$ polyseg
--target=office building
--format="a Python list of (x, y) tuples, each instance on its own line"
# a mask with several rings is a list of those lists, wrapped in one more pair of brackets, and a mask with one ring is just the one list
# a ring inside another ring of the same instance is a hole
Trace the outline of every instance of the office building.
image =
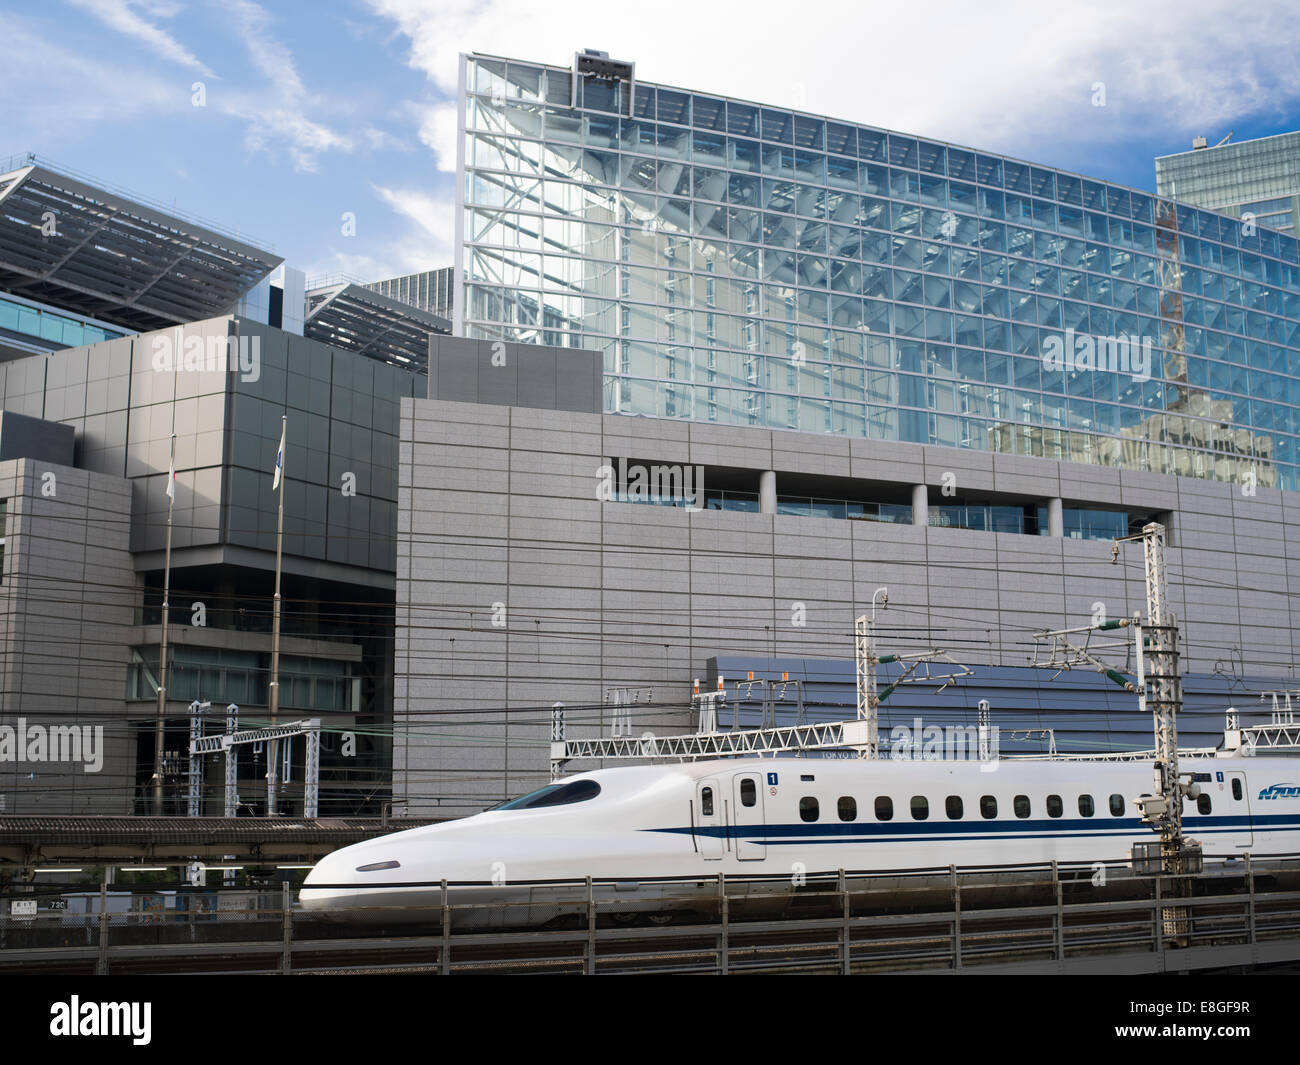
[[(569, 67), (473, 54), (462, 59), (455, 338), (441, 342), (428, 398), (403, 402), (399, 511), (394, 796), (417, 813), (468, 813), (546, 780), (552, 703), (566, 704), (571, 736), (689, 732), (691, 683), (725, 676), (742, 721), (760, 720), (747, 679), (800, 679), (810, 718), (854, 716), (853, 625), (875, 607), (882, 650), (943, 649), (975, 675), (898, 689), (885, 707), (884, 728), (926, 720), (973, 725), (981, 697), (1004, 729), (1053, 728), (1061, 750), (1140, 749), (1153, 741), (1133, 698), (1093, 671), (1041, 672), (1032, 633), (1146, 610), (1142, 565), (1129, 546), (1112, 565), (1112, 541), (1157, 520), (1169, 529), (1170, 592), (1183, 628), (1186, 701), (1184, 743), (1214, 743), (1228, 708), (1294, 677), (1300, 361), (1300, 250), (1295, 237), (1169, 198), (958, 145), (645, 81), (632, 63), (580, 52)], [(497, 381), (502, 349), (520, 342), (590, 352), (592, 403), (557, 410), (546, 360), (523, 387)], [(692, 489), (637, 491), (634, 469), (693, 473)]]
[(1156, 158), (1157, 194), (1173, 198), (1242, 219), (1247, 229), (1252, 225), (1289, 233), (1296, 233), (1300, 196), (1300, 131), (1250, 140), (1207, 147), (1206, 137), (1198, 137), (1191, 151)]

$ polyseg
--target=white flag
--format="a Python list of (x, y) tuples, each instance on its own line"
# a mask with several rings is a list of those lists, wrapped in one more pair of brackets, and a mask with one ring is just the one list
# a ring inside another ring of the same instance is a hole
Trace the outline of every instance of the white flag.
[(175, 497), (175, 467), (173, 458), (170, 464), (166, 492), (169, 498), (174, 501)]
[(285, 445), (285, 435), (287, 428), (287, 423), (282, 423), (282, 434), (276, 459), (273, 484), (273, 490), (279, 489), (283, 473), (283, 468)]

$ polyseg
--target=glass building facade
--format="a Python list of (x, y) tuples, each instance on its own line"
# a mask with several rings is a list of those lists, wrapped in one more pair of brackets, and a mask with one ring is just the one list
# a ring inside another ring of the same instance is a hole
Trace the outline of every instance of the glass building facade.
[(473, 55), (462, 58), (457, 333), (470, 337), (586, 347), (605, 355), (605, 408), (609, 411), (953, 446), (1297, 489), (1300, 485), (1300, 243), (1265, 227), (1246, 235), (1237, 220), (1143, 192), (961, 147), (845, 122), (651, 84), (573, 78), (570, 69)]
[(1257, 225), (1285, 232), (1294, 232), (1300, 201), (1300, 131), (1275, 136), (1163, 156), (1156, 159), (1157, 193), (1203, 207), (1228, 213), (1238, 217), (1252, 216)]
[(0, 292), (0, 345), (7, 337), (35, 350), (64, 348), (86, 345), (124, 336), (125, 331), (60, 312), (50, 307)]
[(453, 310), (452, 294), (454, 270), (450, 267), (368, 283), (363, 286), (383, 295), (448, 319), (452, 318)]

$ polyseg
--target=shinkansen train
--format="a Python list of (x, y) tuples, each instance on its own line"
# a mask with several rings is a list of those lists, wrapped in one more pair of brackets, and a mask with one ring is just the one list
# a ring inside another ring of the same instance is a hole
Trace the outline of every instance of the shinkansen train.
[[(1101, 862), (1118, 871), (1128, 866), (1133, 845), (1158, 838), (1138, 814), (1136, 800), (1154, 791), (1152, 762), (1002, 760), (995, 762), (817, 759), (770, 757), (608, 769), (572, 776), (475, 816), (376, 838), (329, 854), (308, 874), (299, 898), (304, 910), (328, 918), (377, 921), (436, 920), (445, 880), (451, 905), (475, 904), (466, 917), (457, 911), (452, 923), (467, 926), (507, 920), (490, 910), (494, 902), (513, 912), (512, 922), (537, 923), (563, 912), (557, 882), (581, 883), (586, 876), (601, 882), (601, 904), (628, 914), (661, 906), (689, 907), (692, 883), (703, 900), (716, 895), (719, 872), (758, 892), (788, 892), (792, 871), (808, 877), (844, 869), (862, 872)], [(1300, 853), (1300, 758), (1222, 757), (1184, 760), (1200, 794), (1184, 801), (1184, 835), (1203, 846), (1206, 863)]]

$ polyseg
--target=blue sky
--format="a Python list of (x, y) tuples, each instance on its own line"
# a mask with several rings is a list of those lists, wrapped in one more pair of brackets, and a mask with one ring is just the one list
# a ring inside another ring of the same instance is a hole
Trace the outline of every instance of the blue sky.
[[(1233, 128), (1235, 141), (1300, 128), (1299, 23), (1284, 4), (1245, 5), (1208, 0), (944, 3), (827, 2), (723, 4), (663, 0), (652, 5), (609, 4), (607, 0), (324, 0), (320, 3), (256, 3), (251, 0), (0, 0), (0, 156), (29, 151), (271, 247), (313, 277), (338, 271), (367, 279), (451, 264), (456, 56), (474, 50), (567, 65), (574, 50), (590, 46), (636, 62), (639, 78), (804, 109), (991, 150), (1151, 189), (1154, 155), (1187, 149), (1198, 132), (1215, 142)], [(343, 235), (343, 212), (356, 215), (356, 235)], [(202, 83), (203, 106), (194, 106), (195, 83)]]

